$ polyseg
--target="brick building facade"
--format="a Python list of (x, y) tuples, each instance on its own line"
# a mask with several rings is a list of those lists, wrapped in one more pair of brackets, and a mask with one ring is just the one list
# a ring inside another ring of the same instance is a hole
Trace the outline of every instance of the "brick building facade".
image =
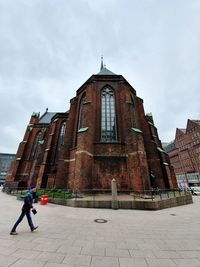
[(179, 187), (200, 186), (200, 120), (192, 120), (188, 119), (186, 129), (176, 129), (175, 140), (169, 144), (164, 148), (169, 155), (171, 164), (173, 165)]
[(59, 188), (69, 188), (73, 190), (102, 189), (110, 189), (112, 179), (116, 178), (118, 190), (147, 190), (152, 187), (167, 188), (173, 188), (177, 186), (174, 172), (167, 155), (162, 148), (154, 122), (151, 114), (144, 115), (143, 100), (137, 96), (134, 88), (125, 80), (123, 76), (114, 74), (105, 67), (102, 63), (100, 73), (91, 76), (77, 91), (76, 95), (70, 102), (70, 107), (69, 111), (62, 113), (52, 113), (47, 111), (41, 116), (35, 112), (31, 117), (30, 122), (27, 127), (23, 140), (19, 145), (16, 160), (13, 162), (6, 180), (7, 186), (12, 184), (24, 186), (33, 184), (37, 184), (38, 187)]

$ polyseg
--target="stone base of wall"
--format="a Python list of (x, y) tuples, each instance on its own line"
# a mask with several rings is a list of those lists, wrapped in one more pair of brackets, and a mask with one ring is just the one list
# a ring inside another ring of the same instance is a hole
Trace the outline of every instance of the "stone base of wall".
[[(122, 200), (118, 201), (118, 208), (121, 209), (130, 209), (151, 210), (156, 210), (174, 207), (182, 205), (192, 204), (193, 202), (192, 196), (191, 194), (187, 194), (187, 195), (166, 199), (160, 200), (131, 200), (133, 201), (127, 200)], [(67, 200), (53, 199), (49, 199), (48, 202), (50, 203), (68, 206), (72, 207), (91, 208), (104, 208), (111, 209), (112, 207), (112, 201), (108, 200), (95, 200), (73, 199)]]

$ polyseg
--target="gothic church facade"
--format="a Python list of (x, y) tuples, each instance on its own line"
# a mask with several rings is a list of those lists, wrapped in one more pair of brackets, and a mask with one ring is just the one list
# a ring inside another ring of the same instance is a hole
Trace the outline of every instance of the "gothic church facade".
[(77, 91), (75, 97), (71, 99), (69, 111), (61, 113), (46, 112), (41, 116), (34, 112), (27, 126), (23, 140), (19, 145), (16, 157), (12, 164), (6, 179), (7, 186), (27, 186), (34, 184), (42, 188), (68, 188), (74, 191), (97, 189), (110, 189), (112, 178), (116, 179), (118, 190), (132, 190), (136, 191), (147, 190), (154, 187), (171, 189), (177, 187), (174, 171), (170, 163), (168, 156), (162, 148), (154, 122), (151, 114), (145, 115), (142, 99), (137, 96), (135, 90), (122, 75), (117, 75), (110, 71), (102, 64), (99, 73), (90, 77)]

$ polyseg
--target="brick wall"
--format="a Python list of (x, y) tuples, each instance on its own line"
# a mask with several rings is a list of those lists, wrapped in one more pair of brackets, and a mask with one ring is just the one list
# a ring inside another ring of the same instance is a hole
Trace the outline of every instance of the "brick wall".
[[(146, 190), (151, 188), (150, 171), (154, 172), (156, 179), (156, 186), (163, 188), (171, 188), (175, 186), (173, 170), (170, 165), (169, 159), (158, 148), (162, 150), (161, 143), (158, 136), (156, 128), (151, 119), (145, 116), (142, 99), (136, 96), (136, 90), (120, 75), (93, 75), (90, 79), (79, 88), (75, 97), (70, 102), (70, 110), (66, 113), (57, 113), (48, 125), (41, 125), (38, 118), (32, 116), (29, 124), (26, 130), (24, 140), (19, 146), (17, 154), (18, 159), (12, 165), (7, 181), (23, 180), (28, 184), (37, 183), (38, 187), (63, 187), (72, 189), (74, 191), (80, 191), (90, 189), (111, 189), (111, 181), (114, 177), (117, 182), (117, 186), (119, 190)], [(116, 119), (116, 132), (117, 138), (115, 142), (101, 142), (101, 91), (106, 85), (114, 90)], [(31, 152), (37, 131), (41, 131), (44, 142), (39, 146), (38, 158), (31, 160)], [(61, 125), (66, 120), (66, 126), (64, 139), (64, 143), (61, 148), (58, 156), (57, 149)], [(84, 96), (82, 123), (82, 129), (79, 129), (80, 111), (80, 106)]]

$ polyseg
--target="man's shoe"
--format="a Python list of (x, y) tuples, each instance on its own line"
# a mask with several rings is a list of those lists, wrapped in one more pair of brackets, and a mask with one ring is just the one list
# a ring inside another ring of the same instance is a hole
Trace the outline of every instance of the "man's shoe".
[(37, 226), (33, 228), (32, 227), (31, 232), (35, 231), (38, 227), (39, 226)]
[(10, 234), (11, 235), (17, 235), (19, 234), (15, 231), (11, 231)]

